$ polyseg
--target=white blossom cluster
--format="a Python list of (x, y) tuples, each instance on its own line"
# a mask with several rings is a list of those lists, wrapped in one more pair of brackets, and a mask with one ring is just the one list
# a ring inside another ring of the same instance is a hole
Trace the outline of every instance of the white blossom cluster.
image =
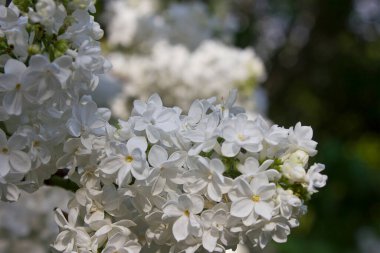
[(17, 202), (11, 203), (0, 202), (0, 252), (5, 253), (18, 253), (22, 252), (35, 253), (44, 253), (51, 252), (49, 244), (54, 241), (59, 231), (54, 219), (54, 214), (53, 210), (58, 207), (67, 212), (67, 204), (74, 194), (61, 188), (43, 186), (37, 191), (31, 194), (23, 192)]
[[(156, 43), (152, 49), (151, 54), (143, 55), (132, 55), (128, 56), (118, 53), (113, 53), (108, 56), (113, 65), (113, 73), (120, 78), (127, 81), (123, 89), (124, 93), (119, 97), (123, 101), (134, 98), (138, 98), (147, 99), (152, 90), (165, 95), (165, 102), (174, 105), (178, 105), (185, 108), (189, 106), (194, 99), (200, 96), (205, 97), (210, 97), (215, 94), (222, 95), (221, 91), (225, 89), (229, 90), (237, 87), (252, 90), (252, 86), (263, 78), (264, 66), (252, 50), (247, 49), (243, 50), (227, 46), (217, 41), (209, 41), (202, 43), (196, 50), (192, 52), (182, 45), (171, 45), (166, 42), (162, 42)], [(129, 112), (120, 112), (119, 115), (124, 117)]]
[(288, 129), (270, 124), (259, 116), (254, 120), (249, 120), (243, 109), (234, 106), (238, 93), (234, 89), (229, 97), (218, 104), (215, 98), (195, 100), (186, 115), (177, 107), (165, 107), (157, 94), (150, 96), (147, 101), (135, 100), (131, 116), (127, 121), (119, 120), (117, 126), (109, 125), (110, 111), (99, 107), (88, 94), (95, 88), (98, 80), (96, 74), (102, 73), (110, 67), (101, 54), (97, 41), (102, 35), (102, 31), (89, 13), (94, 11), (93, 1), (89, 0), (62, 1), (38, 0), (36, 4), (28, 0), (19, 0), (7, 7), (0, 5), (1, 51), (2, 73), (0, 77), (1, 117), (3, 125), (0, 131), (0, 178), (2, 199), (12, 201), (18, 198), (19, 188), (32, 191), (44, 183), (53, 183), (74, 190), (75, 196), (69, 201), (67, 214), (60, 209), (55, 209), (55, 220), (61, 230), (52, 246), (55, 252), (101, 253), (174, 252), (224, 252), (240, 243), (264, 248), (271, 239), (277, 242), (285, 242), (292, 228), (298, 225), (298, 219), (306, 210), (305, 200), (326, 184), (327, 177), (319, 173), (325, 168), (321, 163), (308, 166), (308, 158), (316, 154), (316, 142), (312, 140), (312, 128), (299, 124)]
[(74, 106), (74, 110), (88, 120), (81, 125), (88, 130), (87, 134), (67, 141), (64, 149), (66, 153), (58, 162), (61, 167), (70, 169), (70, 178), (81, 187), (69, 205), (70, 211), (67, 219), (60, 210), (56, 210), (56, 219), (62, 230), (53, 247), (60, 252), (109, 252), (154, 252), (159, 249), (163, 252), (222, 252), (240, 243), (264, 248), (271, 239), (277, 242), (285, 242), (292, 228), (298, 225), (298, 219), (306, 210), (305, 201), (326, 183), (326, 176), (319, 173), (324, 169), (324, 165), (316, 163), (308, 168), (308, 158), (316, 154), (316, 142), (312, 140), (312, 128), (299, 124), (288, 129), (275, 125), (271, 126), (261, 117), (249, 121), (243, 109), (233, 106), (236, 96), (236, 89), (225, 102), (217, 105), (214, 98), (194, 101), (186, 115), (177, 107), (164, 107), (158, 94), (152, 95), (147, 101), (135, 100), (132, 114), (128, 121), (119, 120), (117, 127), (105, 126), (103, 137), (96, 134), (99, 129), (93, 114), (94, 108), (85, 103)]
[[(158, 1), (147, 0), (143, 1), (117, 0), (110, 3), (108, 32), (107, 41), (111, 48), (109, 58), (113, 65), (113, 73), (120, 78), (124, 85), (124, 91), (116, 101), (114, 113), (120, 117), (127, 117), (131, 108), (122, 111), (118, 110), (120, 104), (129, 105), (134, 98), (147, 99), (153, 90), (162, 95), (166, 104), (177, 105), (187, 109), (195, 98), (207, 98), (216, 94), (220, 97), (224, 94), (220, 91), (239, 88), (249, 99), (256, 84), (265, 78), (265, 69), (261, 60), (251, 48), (240, 49), (230, 45), (236, 25), (232, 15), (226, 11), (223, 15), (211, 11), (202, 1), (194, 1), (182, 3), (172, 3), (162, 10)], [(244, 103), (245, 107), (249, 106)]]
[(210, 13), (208, 6), (200, 1), (192, 1), (180, 3), (172, 2), (164, 7), (163, 1), (149, 0), (112, 0), (107, 6), (109, 19), (107, 27), (108, 37), (108, 42), (114, 46), (121, 46), (140, 51), (149, 51), (158, 42), (164, 40), (170, 42), (170, 44), (180, 44), (190, 49), (196, 49), (204, 40), (209, 40), (216, 37), (221, 40), (228, 43), (233, 40), (233, 35), (237, 27), (237, 22), (233, 15), (227, 11), (222, 11), (218, 13)]
[[(63, 1), (40, 0), (35, 4), (27, 0), (17, 0), (7, 6), (0, 4), (0, 118), (2, 125), (0, 132), (0, 198), (12, 201), (18, 198), (20, 188), (29, 191), (34, 191), (56, 172), (56, 161), (62, 153), (63, 144), (68, 137), (86, 133), (87, 129), (81, 128), (80, 121), (87, 121), (72, 108), (91, 99), (84, 95), (90, 92), (99, 84), (97, 75), (109, 69), (110, 65), (100, 53), (100, 48), (97, 40), (103, 36), (103, 32), (88, 11), (95, 11), (92, 0)], [(108, 110), (94, 110), (98, 120), (95, 124), (105, 123), (109, 117)]]

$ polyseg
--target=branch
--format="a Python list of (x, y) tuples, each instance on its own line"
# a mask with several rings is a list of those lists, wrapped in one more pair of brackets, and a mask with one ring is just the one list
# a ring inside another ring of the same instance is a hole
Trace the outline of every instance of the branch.
[(44, 181), (44, 184), (50, 186), (55, 186), (60, 187), (67, 190), (71, 191), (75, 193), (80, 187), (74, 182), (69, 179), (67, 179), (63, 178), (67, 175), (67, 170), (60, 170), (55, 174), (54, 174), (51, 178)]

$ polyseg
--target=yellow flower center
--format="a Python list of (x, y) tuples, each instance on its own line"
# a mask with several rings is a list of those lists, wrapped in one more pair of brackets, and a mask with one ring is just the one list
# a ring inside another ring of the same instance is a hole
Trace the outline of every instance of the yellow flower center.
[(9, 149), (8, 151), (8, 148), (2, 148), (1, 152), (5, 154), (8, 153)]
[(184, 213), (185, 216), (189, 217), (190, 215), (190, 214), (189, 210), (185, 210)]
[(129, 155), (130, 156), (128, 156), (125, 158), (126, 162), (131, 163), (133, 161), (133, 157)]
[(18, 91), (21, 89), (21, 84), (19, 83), (17, 83), (15, 87), (15, 90)]
[(238, 139), (241, 141), (244, 141), (246, 138), (243, 134), (239, 133), (238, 135)]
[(252, 201), (255, 202), (259, 202), (261, 200), (260, 196), (256, 195), (253, 195), (251, 198)]

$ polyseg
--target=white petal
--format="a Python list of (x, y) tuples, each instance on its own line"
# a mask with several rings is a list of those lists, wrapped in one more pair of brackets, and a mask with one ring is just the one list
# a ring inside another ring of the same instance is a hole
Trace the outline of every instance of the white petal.
[(239, 152), (241, 147), (236, 144), (231, 142), (225, 142), (222, 144), (222, 148), (221, 150), (223, 155), (227, 157), (232, 157), (236, 156)]
[(7, 184), (5, 187), (5, 193), (4, 193), (6, 201), (14, 202), (18, 200), (21, 193), (21, 190), (15, 185), (11, 184)]
[(275, 194), (276, 188), (275, 184), (274, 183), (270, 183), (270, 184), (262, 186), (258, 189), (257, 194), (261, 196), (259, 197), (263, 200), (267, 200), (271, 198)]
[(4, 108), (8, 114), (13, 115), (20, 115), (22, 111), (22, 99), (23, 97), (21, 92), (15, 91), (9, 91), (11, 92), (7, 92), (3, 98), (3, 104)]
[(201, 120), (203, 112), (203, 107), (199, 100), (195, 100), (190, 107), (188, 114), (188, 118), (187, 119), (191, 124), (195, 124), (199, 122)]
[(144, 102), (140, 100), (135, 100), (133, 103), (134, 109), (139, 115), (143, 115), (144, 111), (145, 112), (147, 107), (145, 102)]
[(19, 151), (15, 150), (17, 151), (12, 151), (9, 156), (9, 158), (10, 164), (13, 169), (18, 172), (25, 173), (29, 171), (31, 167), (31, 161), (28, 155), (25, 153), (21, 151)]
[(49, 59), (48, 61), (47, 57), (40, 55), (36, 55), (32, 56), (29, 62), (29, 66), (32, 66), (34, 70), (35, 69), (43, 69), (48, 63), (49, 65)]
[(178, 197), (178, 208), (184, 211), (187, 210), (189, 210), (192, 206), (193, 204), (191, 198), (190, 200), (190, 195), (183, 194)]
[(150, 150), (148, 156), (148, 160), (151, 165), (156, 168), (160, 168), (163, 162), (164, 163), (168, 158), (168, 154), (166, 150), (162, 147), (158, 145), (154, 145)]
[(255, 204), (254, 208), (256, 213), (262, 216), (264, 219), (269, 220), (271, 219), (272, 215), (273, 207), (271, 207), (271, 205), (265, 202), (261, 201), (256, 203)]
[(8, 141), (6, 135), (2, 129), (0, 129), (0, 147), (4, 147), (7, 146)]
[(273, 240), (278, 243), (285, 243), (287, 241), (287, 237), (290, 233), (290, 231), (289, 227), (285, 228), (286, 227), (277, 227), (276, 231), (275, 232), (272, 236)]
[(183, 211), (179, 210), (175, 203), (169, 203), (165, 205), (163, 209), (164, 212), (163, 219), (165, 219), (169, 217), (177, 217), (183, 215)]
[(145, 152), (147, 148), (147, 142), (145, 138), (146, 137), (138, 136), (133, 136), (127, 143), (127, 147), (129, 152), (131, 152), (135, 149), (138, 149), (142, 151), (143, 152)]
[(26, 68), (25, 64), (19, 61), (13, 59), (9, 59), (5, 65), (4, 68), (4, 72), (7, 74), (13, 74), (17, 76), (23, 75), (22, 74), (26, 69)]
[(147, 103), (152, 103), (157, 107), (161, 107), (163, 105), (162, 102), (161, 98), (160, 97), (157, 93), (156, 93), (152, 95), (148, 98)]
[(4, 177), (8, 174), (10, 170), (9, 157), (10, 156), (6, 155), (0, 153), (0, 177)]
[(200, 213), (203, 210), (204, 206), (204, 200), (202, 196), (198, 195), (192, 195), (190, 196), (192, 203), (192, 207), (190, 209), (191, 213), (196, 214)]
[(116, 157), (110, 157), (103, 160), (100, 166), (102, 172), (106, 174), (111, 175), (117, 172), (123, 165), (120, 157), (118, 157), (114, 156)]
[(265, 248), (267, 244), (268, 244), (271, 238), (271, 232), (264, 232), (266, 231), (262, 232), (259, 238), (259, 245), (261, 249)]
[(260, 169), (260, 171), (264, 171), (268, 169), (273, 163), (274, 161), (269, 159), (265, 161), (261, 164)]
[(149, 142), (153, 143), (157, 143), (160, 139), (160, 131), (153, 126), (149, 125), (148, 125), (146, 129), (146, 134), (149, 141)]
[(81, 125), (78, 121), (78, 120), (71, 118), (71, 120), (70, 118), (66, 124), (67, 128), (68, 128), (69, 132), (72, 136), (79, 137), (81, 134)]
[(69, 211), (68, 217), (68, 221), (70, 225), (75, 226), (79, 213), (79, 208), (71, 208)]
[(243, 198), (241, 199), (236, 201), (232, 203), (231, 208), (231, 215), (241, 218), (246, 217), (253, 211), (254, 205), (253, 201), (247, 198)]
[(212, 159), (210, 162), (210, 169), (211, 169), (218, 173), (219, 174), (223, 174), (225, 172), (225, 168), (223, 163), (218, 159)]
[(68, 224), (68, 223), (65, 217), (62, 212), (58, 207), (55, 211), (54, 219), (58, 226), (62, 228)]
[(128, 241), (124, 246), (127, 251), (127, 253), (139, 253), (141, 250), (141, 245), (138, 243), (134, 241)]
[(123, 185), (124, 183), (129, 181), (130, 179), (130, 172), (132, 167), (130, 165), (126, 165), (126, 166), (121, 167), (119, 171), (118, 172), (117, 178), (117, 182), (119, 186)]
[(236, 131), (233, 127), (229, 126), (228, 126), (223, 129), (222, 136), (227, 142), (231, 142), (235, 141), (236, 137)]
[(210, 199), (214, 201), (219, 202), (221, 201), (222, 195), (221, 191), (219, 187), (215, 182), (212, 182), (208, 184), (208, 187), (207, 192)]
[(164, 189), (166, 183), (166, 179), (161, 177), (158, 177), (154, 184), (152, 188), (152, 195), (157, 195), (161, 193)]
[(187, 238), (187, 237), (189, 233), (188, 228), (189, 220), (187, 216), (183, 215), (178, 219), (177, 219), (173, 225), (172, 231), (174, 236), (177, 241), (181, 241)]
[(203, 131), (195, 130), (187, 130), (183, 135), (184, 137), (189, 139), (190, 140), (197, 143), (202, 142), (205, 140), (205, 135)]

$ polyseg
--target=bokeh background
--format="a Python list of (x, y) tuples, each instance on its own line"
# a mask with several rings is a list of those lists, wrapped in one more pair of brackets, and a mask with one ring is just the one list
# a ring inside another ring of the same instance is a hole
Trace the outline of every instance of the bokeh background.
[[(280, 245), (273, 243), (263, 252), (292, 253), (298, 252), (321, 253), (380, 253), (380, 0), (374, 0), (246, 0), (214, 1), (202, 1), (208, 8), (221, 11), (228, 6), (228, 11), (233, 13), (235, 25), (228, 45), (242, 49), (249, 47), (254, 48), (256, 54), (262, 61), (266, 70), (265, 77), (255, 80), (255, 90), (260, 96), (249, 96), (245, 98), (263, 100), (254, 107), (278, 125), (289, 127), (300, 121), (305, 125), (310, 125), (314, 130), (314, 138), (318, 143), (319, 154), (311, 160), (326, 164), (326, 173), (329, 177), (327, 185), (310, 201), (308, 214), (302, 218), (300, 227), (293, 230), (286, 244)], [(46, 245), (54, 238), (53, 234), (57, 232), (51, 222), (43, 220), (46, 212), (58, 205), (63, 205), (69, 197), (57, 189), (55, 194), (45, 189), (35, 195), (37, 200), (51, 199), (50, 204), (45, 206), (36, 206), (34, 202), (15, 204), (0, 204), (0, 252), (30, 252), (13, 246), (20, 246), (22, 241), (40, 241)], [(95, 17), (105, 30), (106, 36), (102, 43), (106, 53), (112, 52), (107, 41), (107, 28), (111, 18), (107, 14), (111, 0), (98, 0), (97, 4), (98, 10)], [(22, 217), (34, 217), (35, 223), (28, 225), (9, 222)], [(117, 87), (119, 79), (108, 77), (102, 82)], [(191, 1), (156, 0), (164, 6), (174, 2), (187, 3)], [(40, 230), (38, 224), (49, 224), (51, 231)], [(36, 252), (48, 252), (48, 250), (40, 247)], [(99, 92), (104, 95), (109, 88), (104, 88)], [(226, 87), (220, 87), (221, 92), (227, 94)], [(240, 87), (240, 92), (245, 93), (244, 87)], [(129, 106), (120, 102), (118, 106)], [(26, 206), (27, 211), (19, 211)], [(9, 210), (19, 210), (18, 214)], [(37, 238), (29, 237), (38, 234)]]

